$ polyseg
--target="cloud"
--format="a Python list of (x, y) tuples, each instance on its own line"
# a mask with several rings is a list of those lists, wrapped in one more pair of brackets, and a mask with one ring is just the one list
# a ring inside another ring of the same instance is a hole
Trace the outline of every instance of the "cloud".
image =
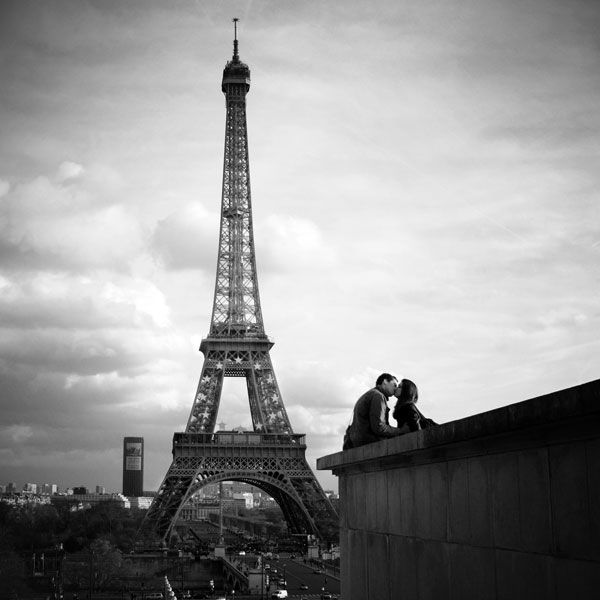
[(106, 328), (120, 328), (146, 324), (162, 327), (169, 325), (169, 310), (161, 293), (150, 281), (123, 276), (117, 273), (98, 273), (94, 276), (40, 271), (27, 276), (0, 277), (0, 320), (12, 328), (35, 329), (47, 328), (68, 330), (87, 329), (91, 331)]
[(65, 161), (59, 166), (58, 171), (56, 177), (56, 182), (62, 183), (70, 179), (75, 179), (84, 173), (84, 170), (82, 165), (68, 161)]
[(15, 443), (19, 444), (24, 442), (31, 438), (34, 433), (32, 429), (29, 425), (12, 425), (7, 427), (0, 429), (0, 440), (7, 436)]
[[(4, 188), (5, 192), (0, 201), (0, 229), (4, 235), (0, 279), (0, 412), (4, 425), (1, 457), (8, 470), (22, 467), (35, 472), (57, 460), (64, 460), (65, 469), (75, 468), (72, 459), (77, 450), (82, 456), (106, 451), (107, 446), (119, 447), (119, 438), (127, 434), (131, 423), (153, 428), (171, 419), (170, 429), (179, 428), (190, 400), (179, 392), (188, 380), (178, 356), (189, 351), (188, 338), (173, 329), (170, 308), (150, 256), (143, 226), (135, 207), (123, 203), (124, 185), (121, 175), (108, 166), (63, 162), (54, 175), (40, 175)], [(113, 439), (107, 439), (107, 430), (114, 430)]]
[(3, 240), (0, 244), (5, 268), (10, 265), (16, 269), (46, 268), (51, 265), (54, 269), (79, 270), (83, 268), (96, 268), (109, 267), (118, 270), (127, 269), (134, 257), (144, 249), (144, 237), (138, 220), (128, 210), (124, 204), (118, 204), (115, 195), (120, 190), (119, 177), (108, 167), (96, 167), (87, 172), (81, 165), (63, 163), (55, 180), (42, 176), (16, 186), (0, 199), (0, 234)]
[(261, 271), (281, 271), (290, 272), (306, 270), (314, 271), (331, 269), (336, 264), (336, 255), (334, 249), (328, 244), (319, 227), (312, 221), (305, 218), (289, 215), (271, 214), (262, 222), (256, 226), (257, 236), (260, 241), (260, 259)]
[(216, 262), (216, 255), (218, 244), (218, 226), (219, 218), (216, 213), (210, 213), (199, 202), (187, 205), (158, 222), (152, 236), (152, 245), (157, 255), (168, 269), (199, 269), (214, 270)]

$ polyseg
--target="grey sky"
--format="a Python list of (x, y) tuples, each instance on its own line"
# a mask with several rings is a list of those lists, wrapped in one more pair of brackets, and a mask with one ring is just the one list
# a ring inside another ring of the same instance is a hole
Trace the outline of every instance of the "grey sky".
[[(231, 17), (239, 16), (240, 55), (252, 70), (248, 117), (256, 247), (265, 327), (276, 343), (271, 354), (293, 429), (309, 434), (309, 460), (338, 450), (354, 402), (382, 370), (413, 379), (419, 385), (422, 411), (439, 421), (452, 420), (597, 378), (600, 325), (599, 113), (600, 71), (600, 4), (594, 1), (514, 0), (379, 2), (54, 1), (1, 3), (0, 12), (0, 482), (49, 481), (120, 488), (121, 437), (135, 434), (146, 437), (146, 488), (158, 486), (169, 464), (172, 433), (185, 427), (201, 367), (200, 339), (208, 332), (215, 274), (225, 109), (219, 79), (232, 50)], [(226, 380), (220, 416), (229, 426), (250, 425), (247, 399), (239, 381)], [(317, 473), (326, 488), (336, 486), (333, 476)]]

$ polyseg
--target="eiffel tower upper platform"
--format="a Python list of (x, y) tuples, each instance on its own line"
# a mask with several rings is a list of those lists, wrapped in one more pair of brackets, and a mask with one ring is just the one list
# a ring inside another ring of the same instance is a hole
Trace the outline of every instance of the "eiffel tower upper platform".
[[(239, 59), (236, 18), (235, 23), (234, 51), (223, 72), (222, 89), (226, 99), (226, 119), (223, 178), (218, 256), (213, 308), (209, 335), (201, 341), (200, 349), (205, 357), (199, 382), (185, 432), (173, 434), (173, 461), (143, 524), (143, 530), (152, 531), (166, 541), (182, 507), (193, 494), (205, 485), (222, 481), (242, 481), (258, 487), (274, 498), (282, 510), (291, 532), (329, 537), (337, 526), (337, 515), (305, 459), (305, 434), (294, 434), (286, 412), (270, 358), (271, 342), (264, 330), (258, 287), (253, 234), (246, 112), (246, 96), (250, 87), (250, 69)], [(224, 377), (245, 377), (246, 381), (253, 431), (242, 433), (215, 431), (215, 427)]]

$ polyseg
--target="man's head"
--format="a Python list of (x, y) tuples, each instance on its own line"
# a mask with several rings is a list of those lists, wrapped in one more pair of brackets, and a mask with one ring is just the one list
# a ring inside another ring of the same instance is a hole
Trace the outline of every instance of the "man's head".
[(398, 381), (396, 377), (388, 373), (383, 373), (377, 378), (376, 382), (376, 386), (388, 397), (393, 396), (398, 386)]

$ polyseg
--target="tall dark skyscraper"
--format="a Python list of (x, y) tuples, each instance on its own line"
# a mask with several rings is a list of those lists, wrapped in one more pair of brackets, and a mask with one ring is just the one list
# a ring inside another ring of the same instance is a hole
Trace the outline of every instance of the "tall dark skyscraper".
[(144, 458), (144, 439), (141, 437), (125, 437), (123, 444), (123, 478), (122, 493), (126, 496), (143, 496), (143, 480)]

